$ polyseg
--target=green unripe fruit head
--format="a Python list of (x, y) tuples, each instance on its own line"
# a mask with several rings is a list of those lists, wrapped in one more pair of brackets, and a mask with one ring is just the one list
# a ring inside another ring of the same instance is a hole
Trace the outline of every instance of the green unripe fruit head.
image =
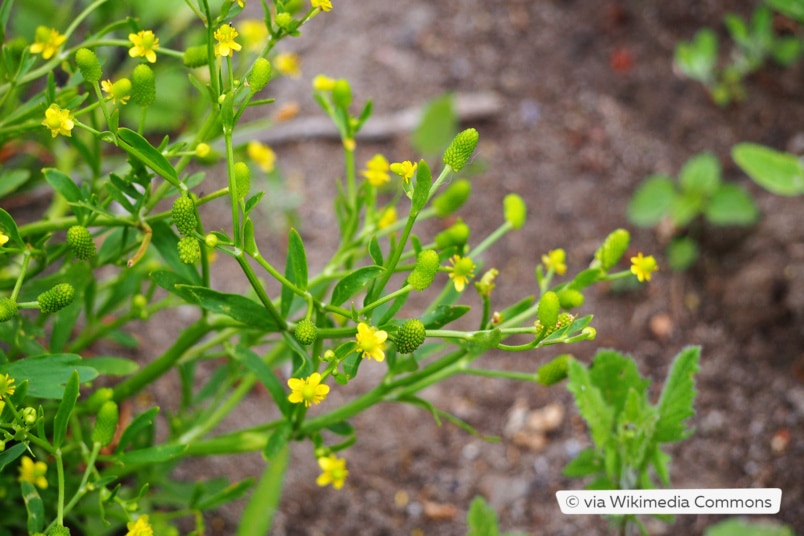
[(560, 302), (561, 308), (567, 310), (581, 306), (584, 302), (584, 295), (580, 292), (574, 289), (564, 289), (557, 294)]
[(89, 231), (86, 227), (78, 225), (68, 228), (66, 241), (68, 246), (75, 257), (81, 260), (88, 260), (94, 257), (97, 252), (95, 244)]
[(294, 19), (290, 13), (284, 12), (280, 12), (282, 13), (277, 13), (274, 19), (278, 27), (286, 30), (290, 29)]
[(0, 322), (4, 322), (9, 320), (17, 315), (18, 309), (16, 301), (8, 297), (0, 297)]
[(183, 195), (175, 199), (172, 209), (172, 219), (178, 231), (183, 235), (190, 235), (197, 229), (197, 219), (195, 211), (195, 206), (193, 201), (189, 196)]
[(39, 295), (37, 298), (41, 313), (50, 313), (58, 311), (71, 304), (75, 295), (75, 290), (73, 286), (67, 283), (62, 283), (55, 286), (49, 290)]
[(313, 344), (317, 337), (317, 327), (310, 319), (302, 319), (297, 324), (294, 335), (297, 341), (304, 346), (308, 346)]
[(95, 53), (91, 50), (87, 48), (82, 48), (75, 52), (76, 63), (83, 77), (87, 82), (94, 83), (100, 81), (102, 74), (101, 65)]
[(248, 195), (250, 188), (250, 168), (243, 162), (236, 162), (234, 166), (234, 173), (236, 188), (236, 193), (237, 199), (242, 200)]
[(407, 281), (416, 291), (422, 291), (430, 286), (434, 279), (440, 265), (438, 254), (435, 250), (423, 250), (418, 255), (416, 264)]
[(344, 79), (338, 79), (335, 83), (332, 91), (333, 101), (335, 105), (346, 110), (351, 103), (352, 99), (351, 88), (349, 82)]
[(460, 171), (465, 165), (471, 156), (478, 142), (479, 136), (478, 132), (474, 128), (470, 128), (463, 131), (454, 137), (450, 145), (443, 155), (443, 160), (444, 164), (449, 166), (456, 172)]
[(134, 104), (145, 107), (150, 106), (155, 101), (155, 80), (153, 70), (147, 65), (141, 63), (134, 68), (131, 78), (132, 87), (131, 96), (131, 100)]
[(118, 406), (115, 402), (110, 400), (105, 402), (101, 407), (96, 418), (95, 426), (92, 432), (91, 438), (94, 443), (99, 443), (103, 447), (109, 445), (113, 439), (117, 427), (119, 416)]
[(519, 195), (511, 193), (507, 195), (503, 200), (505, 220), (510, 224), (513, 229), (520, 229), (525, 223), (527, 215), (527, 208), (523, 199)]
[(560, 302), (557, 294), (551, 290), (543, 294), (539, 302), (537, 313), (538, 319), (542, 326), (546, 328), (551, 328), (555, 326), (558, 320), (560, 306)]
[(252, 93), (256, 93), (262, 90), (270, 81), (272, 72), (272, 67), (269, 61), (264, 58), (258, 58), (255, 62), (247, 77), (248, 85)]
[(193, 237), (185, 236), (179, 240), (177, 247), (179, 258), (184, 264), (193, 264), (200, 260), (201, 254), (199, 241)]
[(419, 319), (411, 319), (403, 323), (398, 330), (395, 336), (395, 343), (398, 352), (404, 354), (410, 354), (420, 347), (426, 337), (425, 326)]
[(568, 354), (563, 354), (538, 368), (536, 375), (536, 378), (539, 383), (546, 386), (551, 386), (565, 379), (568, 374), (568, 365), (569, 361), (572, 357)]
[(472, 188), (470, 182), (465, 179), (458, 179), (451, 184), (439, 195), (433, 199), (432, 204), (437, 216), (442, 218), (452, 214), (465, 204), (470, 197)]
[(71, 533), (69, 528), (61, 525), (58, 525), (53, 527), (47, 532), (47, 536), (70, 536)]
[(207, 45), (191, 46), (185, 50), (183, 56), (183, 63), (190, 68), (196, 68), (201, 67), (207, 64), (208, 54)]
[(629, 232), (623, 229), (617, 229), (608, 235), (601, 246), (595, 254), (595, 258), (600, 264), (600, 268), (605, 271), (609, 270), (617, 264), (625, 253), (630, 243), (630, 236)]
[(434, 239), (436, 247), (442, 250), (454, 246), (463, 246), (468, 240), (470, 233), (470, 227), (459, 218), (452, 226), (438, 234)]

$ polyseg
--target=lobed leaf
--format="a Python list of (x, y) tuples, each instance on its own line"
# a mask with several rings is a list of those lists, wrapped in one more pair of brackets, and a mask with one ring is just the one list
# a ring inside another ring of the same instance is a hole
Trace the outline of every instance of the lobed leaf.
[(694, 414), (694, 401), (696, 393), (694, 386), (694, 375), (699, 369), (700, 347), (686, 347), (675, 357), (658, 403), (659, 417), (654, 438), (658, 442), (671, 442), (683, 439), (692, 433), (686, 427), (685, 421)]

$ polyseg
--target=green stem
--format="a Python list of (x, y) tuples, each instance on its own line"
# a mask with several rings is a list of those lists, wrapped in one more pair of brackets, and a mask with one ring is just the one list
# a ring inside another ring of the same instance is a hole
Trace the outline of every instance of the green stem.
[[(89, 491), (87, 488), (87, 484), (89, 476), (95, 467), (95, 462), (101, 447), (100, 443), (93, 443), (93, 447), (89, 457), (86, 463), (86, 467), (79, 487), (68, 504), (64, 508), (64, 514), (69, 513), (82, 497)], [(61, 519), (59, 519), (59, 523), (61, 523)]]
[[(282, 317), (273, 304), (253, 270), (244, 256), (242, 250), (238, 250), (235, 256), (238, 263), (245, 274), (256, 294), (268, 312), (277, 324), (283, 331), (287, 330), (287, 321)], [(259, 263), (261, 257), (256, 259)]]
[(510, 371), (494, 370), (470, 368), (465, 368), (462, 372), (467, 374), (484, 377), (508, 379), (512, 380), (532, 382), (536, 380), (536, 375), (532, 373), (525, 373)]
[(54, 454), (57, 470), (58, 489), (57, 510), (57, 516), (56, 521), (58, 525), (63, 525), (64, 505), (65, 486), (63, 460), (61, 449), (57, 448)]
[(402, 288), (396, 291), (386, 295), (380, 298), (368, 305), (358, 311), (358, 315), (362, 316), (379, 306), (383, 304), (393, 300), (400, 296), (410, 293), (413, 289), (413, 285), (407, 285)]
[(476, 258), (490, 246), (498, 240), (509, 231), (513, 229), (510, 223), (507, 221), (499, 227), (492, 233), (485, 238), (480, 244), (468, 252), (467, 256)]
[(224, 127), (224, 137), (225, 141), (227, 165), (229, 192), (232, 216), (233, 233), (235, 246), (241, 250), (243, 247), (243, 235), (240, 222), (239, 204), (237, 197), (237, 187), (236, 183), (234, 154), (232, 140), (232, 132), (231, 128)]
[(30, 262), (31, 254), (30, 249), (24, 249), (23, 256), (22, 265), (10, 298), (15, 301), (16, 301), (22, 286)]
[(449, 165), (445, 165), (440, 174), (438, 178), (434, 182), (431, 186), (428, 197), (428, 202), (436, 192), (442, 183), (452, 171), (452, 169)]
[(418, 215), (415, 211), (411, 210), (406, 223), (405, 227), (393, 253), (384, 266), (385, 270), (381, 276), (379, 281), (373, 288), (371, 294), (366, 301), (370, 305), (377, 300), (393, 274), (396, 267), (401, 257), (414, 224)]

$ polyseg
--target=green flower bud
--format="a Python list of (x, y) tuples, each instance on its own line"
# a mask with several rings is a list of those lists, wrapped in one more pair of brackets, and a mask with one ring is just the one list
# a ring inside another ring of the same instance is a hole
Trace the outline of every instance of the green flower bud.
[(97, 252), (95, 244), (89, 231), (85, 226), (76, 225), (69, 228), (67, 232), (66, 243), (76, 258), (83, 260), (88, 260), (94, 257)]
[(407, 281), (412, 287), (418, 291), (422, 291), (431, 285), (434, 279), (440, 265), (439, 257), (435, 250), (423, 250), (418, 255), (416, 264)]
[(6, 446), (6, 445), (5, 441), (1, 440), (0, 441), (0, 452), (2, 452), (5, 450)]
[(192, 199), (188, 196), (182, 195), (175, 200), (172, 209), (172, 219), (178, 231), (183, 235), (190, 235), (197, 229), (197, 219), (195, 211), (195, 205)]
[(460, 247), (467, 243), (470, 233), (470, 227), (459, 218), (452, 226), (438, 234), (435, 236), (434, 240), (436, 247), (442, 250), (454, 246)]
[(185, 50), (183, 56), (183, 63), (190, 68), (196, 68), (201, 67), (207, 64), (208, 56), (207, 45), (191, 46)]
[(264, 58), (258, 58), (255, 62), (247, 77), (248, 85), (252, 93), (256, 93), (262, 90), (270, 81), (272, 72), (272, 67), (269, 61)]
[(53, 527), (47, 532), (47, 536), (70, 536), (71, 533), (69, 528), (61, 525), (58, 525)]
[(456, 172), (460, 171), (465, 165), (471, 156), (478, 142), (479, 135), (476, 129), (472, 128), (463, 131), (454, 137), (450, 145), (443, 155), (443, 160), (444, 164), (449, 166)]
[(87, 399), (87, 407), (94, 411), (101, 406), (104, 402), (112, 400), (114, 393), (113, 389), (104, 387), (98, 389), (90, 395)]
[(134, 68), (131, 78), (132, 88), (131, 95), (131, 99), (134, 104), (145, 107), (150, 106), (155, 101), (155, 80), (153, 71), (148, 65), (141, 63)]
[(102, 74), (101, 65), (95, 53), (91, 50), (87, 48), (80, 48), (75, 54), (76, 63), (83, 77), (87, 82), (94, 83), (100, 81)]
[(568, 374), (568, 366), (569, 360), (573, 357), (568, 354), (563, 354), (558, 356), (549, 362), (539, 367), (536, 373), (536, 378), (539, 383), (546, 386), (551, 386), (565, 379)]
[(566, 289), (559, 292), (558, 295), (559, 301), (562, 309), (568, 310), (582, 305), (585, 299), (583, 294), (579, 291), (574, 289)]
[(52, 313), (58, 311), (71, 304), (75, 295), (75, 290), (73, 286), (67, 283), (62, 283), (55, 286), (49, 290), (39, 295), (37, 298), (41, 313)]
[(507, 195), (503, 200), (505, 220), (515, 229), (520, 229), (525, 223), (527, 215), (527, 208), (523, 199), (519, 195), (511, 193)]
[(542, 326), (546, 328), (551, 328), (557, 323), (560, 306), (558, 295), (552, 291), (548, 291), (543, 294), (539, 302), (537, 313), (538, 319)]
[(432, 205), (438, 217), (443, 218), (457, 211), (470, 197), (472, 188), (470, 182), (465, 179), (459, 179), (450, 184), (442, 193), (433, 199)]
[(92, 432), (91, 438), (94, 443), (99, 443), (103, 447), (109, 445), (113, 439), (117, 427), (119, 416), (118, 406), (115, 402), (110, 400), (105, 402), (98, 411), (94, 428)]
[(236, 162), (234, 166), (234, 173), (237, 199), (245, 199), (249, 192), (250, 188), (250, 168), (243, 162)]
[(398, 330), (395, 336), (395, 343), (398, 352), (404, 354), (411, 354), (423, 343), (426, 337), (425, 328), (424, 324), (419, 319), (410, 319), (403, 323)]
[(617, 229), (608, 235), (601, 246), (595, 254), (595, 258), (600, 264), (600, 268), (607, 272), (618, 263), (628, 248), (630, 241), (630, 236), (629, 232), (623, 229)]
[(22, 409), (21, 415), (22, 419), (25, 425), (30, 426), (36, 423), (38, 416), (36, 409), (32, 407), (26, 407)]
[(199, 260), (201, 256), (201, 253), (199, 241), (193, 237), (185, 236), (179, 240), (177, 247), (180, 260), (186, 264), (193, 264)]
[(349, 82), (344, 79), (338, 79), (335, 83), (332, 91), (333, 101), (336, 106), (344, 109), (348, 108), (352, 100), (351, 88)]
[(207, 247), (211, 248), (215, 248), (219, 243), (219, 237), (212, 233), (210, 233), (205, 236), (205, 243)]
[(305, 346), (313, 345), (317, 337), (317, 327), (310, 319), (303, 319), (298, 322), (294, 332), (294, 336), (299, 343)]
[(18, 309), (16, 301), (8, 297), (0, 297), (0, 322), (4, 322), (9, 320), (17, 315)]
[(282, 13), (277, 13), (274, 19), (278, 27), (289, 31), (294, 20), (291, 14), (286, 12), (280, 12)]

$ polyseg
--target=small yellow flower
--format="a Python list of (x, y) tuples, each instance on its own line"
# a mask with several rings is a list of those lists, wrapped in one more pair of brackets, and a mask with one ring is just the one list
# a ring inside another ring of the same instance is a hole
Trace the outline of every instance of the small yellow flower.
[(552, 269), (556, 274), (561, 275), (565, 274), (567, 270), (565, 249), (556, 249), (548, 252), (548, 254), (542, 256), (541, 261), (548, 270)]
[(208, 156), (211, 151), (211, 147), (206, 143), (201, 142), (197, 145), (195, 149), (195, 156), (202, 159)]
[(125, 536), (154, 536), (154, 532), (148, 520), (148, 515), (140, 515), (136, 521), (128, 522), (127, 527), (128, 531)]
[(131, 92), (131, 83), (128, 79), (124, 78), (114, 83), (109, 80), (101, 81), (101, 87), (104, 92), (109, 95), (110, 99), (114, 103), (119, 101), (121, 105), (125, 105), (129, 101)]
[(46, 60), (51, 58), (57, 51), (60, 46), (66, 41), (66, 36), (59, 33), (56, 29), (40, 26), (36, 29), (35, 36), (35, 41), (30, 47), (30, 52), (34, 54), (42, 53), (42, 58)]
[(264, 145), (257, 141), (250, 141), (247, 147), (247, 156), (251, 159), (266, 173), (271, 173), (275, 168), (276, 154), (268, 145)]
[(379, 229), (383, 229), (389, 227), (397, 221), (397, 212), (394, 206), (390, 206), (384, 210), (380, 219), (377, 225)]
[(338, 458), (335, 454), (331, 454), (326, 457), (320, 457), (317, 461), (323, 473), (316, 479), (317, 486), (326, 486), (331, 484), (336, 489), (341, 489), (349, 472), (346, 468), (346, 460)]
[(1, 231), (0, 232), (0, 247), (2, 247), (4, 245), (9, 241), (10, 237), (6, 235)]
[(493, 268), (484, 273), (479, 282), (475, 282), (475, 286), (480, 296), (490, 297), (492, 291), (496, 286), (494, 282), (496, 277), (499, 273), (497, 269)]
[(236, 0), (240, 8), (244, 8), (245, 6), (245, 1), (243, 0)]
[(292, 391), (288, 398), (290, 402), (295, 404), (304, 403), (305, 407), (309, 407), (313, 404), (318, 404), (324, 400), (330, 389), (327, 385), (321, 383), (321, 374), (317, 372), (304, 379), (292, 378), (288, 379), (288, 385)]
[(417, 167), (417, 164), (409, 161), (405, 161), (400, 163), (394, 163), (390, 164), (390, 170), (397, 175), (404, 179), (405, 183), (409, 183), (410, 181), (415, 175)]
[(148, 62), (155, 63), (157, 59), (155, 51), (159, 49), (159, 40), (151, 30), (144, 30), (134, 34), (129, 34), (128, 38), (132, 42), (132, 46), (129, 50), (130, 57), (137, 57), (141, 56), (145, 57)]
[(379, 330), (362, 322), (358, 324), (356, 337), (357, 341), (356, 350), (361, 353), (363, 359), (373, 359), (379, 362), (384, 361), (385, 357), (384, 348), (385, 350), (385, 342), (388, 336), (387, 331)]
[(53, 102), (45, 112), (45, 119), (41, 124), (49, 128), (54, 139), (59, 133), (65, 136), (71, 136), (71, 131), (75, 125), (70, 110), (62, 108)]
[(331, 0), (311, 0), (311, 4), (313, 8), (318, 8), (325, 12), (329, 12), (332, 8)]
[(14, 386), (15, 380), (14, 378), (11, 378), (7, 373), (3, 375), (0, 375), (0, 400), (5, 396), (9, 396), (14, 394), (16, 387)]
[(275, 58), (273, 64), (280, 73), (295, 79), (301, 76), (300, 60), (297, 54), (291, 53), (280, 53)]
[(474, 275), (475, 264), (469, 257), (462, 257), (458, 255), (454, 255), (450, 260), (452, 267), (449, 276), (453, 281), (456, 291), (462, 292), (468, 282)]
[(261, 49), (264, 45), (269, 35), (265, 22), (255, 19), (247, 19), (238, 23), (240, 30), (240, 34), (244, 41), (245, 47), (249, 50), (253, 51)]
[(235, 41), (235, 39), (239, 34), (233, 25), (229, 24), (225, 24), (215, 31), (213, 35), (218, 42), (215, 46), (215, 54), (219, 56), (233, 56), (233, 52), (242, 50), (242, 46)]
[(332, 91), (335, 85), (336, 80), (327, 76), (323, 74), (320, 74), (313, 78), (313, 89), (317, 91)]
[(655, 258), (651, 255), (644, 257), (641, 252), (635, 257), (631, 257), (631, 272), (636, 275), (640, 282), (650, 281), (652, 273), (658, 270), (658, 266)]
[(388, 162), (384, 156), (380, 154), (375, 154), (366, 164), (366, 169), (361, 172), (361, 173), (371, 185), (377, 187), (387, 183), (390, 179), (388, 172), (390, 168)]
[(34, 462), (29, 456), (23, 456), (21, 460), (19, 481), (27, 481), (42, 489), (46, 489), (48, 486), (48, 482), (46, 477), (47, 465), (41, 461)]

